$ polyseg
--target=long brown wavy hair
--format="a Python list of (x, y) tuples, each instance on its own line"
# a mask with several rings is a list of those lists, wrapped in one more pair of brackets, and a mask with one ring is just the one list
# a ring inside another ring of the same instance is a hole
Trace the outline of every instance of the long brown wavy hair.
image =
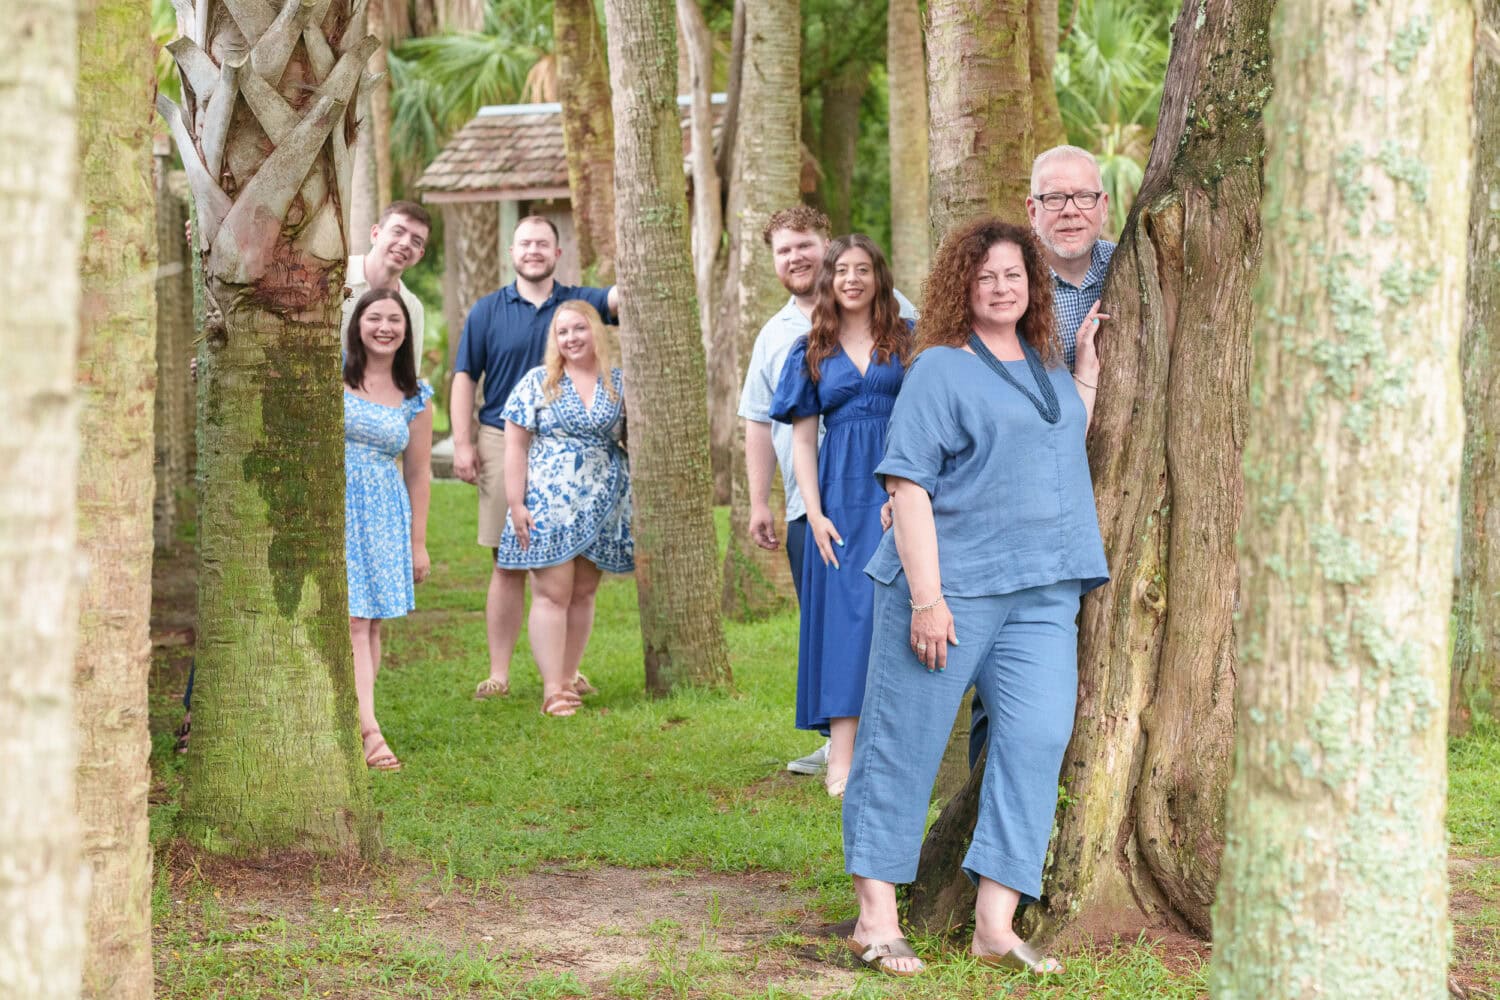
[(934, 346), (965, 347), (975, 326), (970, 294), (980, 268), (992, 246), (1002, 243), (1015, 244), (1021, 252), (1028, 282), (1028, 305), (1017, 325), (1017, 334), (1036, 351), (1044, 365), (1052, 368), (1063, 359), (1055, 326), (1052, 276), (1030, 229), (1005, 222), (996, 217), (981, 217), (949, 232), (940, 246), (924, 286), (924, 310), (917, 323), (917, 353)]
[(872, 300), (871, 329), (877, 362), (886, 365), (894, 355), (904, 366), (911, 354), (911, 336), (894, 295), (894, 281), (888, 264), (878, 245), (866, 235), (856, 233), (831, 240), (820, 267), (814, 288), (815, 300), (806, 356), (809, 375), (813, 382), (820, 381), (821, 364), (840, 350), (839, 331), (842, 312), (833, 290), (835, 266), (839, 257), (849, 250), (856, 248), (864, 250), (872, 260), (875, 289)]

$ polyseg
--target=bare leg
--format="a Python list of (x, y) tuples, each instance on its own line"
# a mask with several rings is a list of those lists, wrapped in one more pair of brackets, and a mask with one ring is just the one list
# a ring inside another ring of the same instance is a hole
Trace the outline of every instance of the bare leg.
[(830, 738), (828, 764), (825, 783), (831, 794), (841, 794), (843, 785), (847, 780), (850, 771), (858, 721), (857, 715), (849, 717), (838, 717), (830, 719)]
[(486, 622), (489, 656), (489, 677), (503, 686), (508, 686), (510, 665), (524, 616), (525, 587), (526, 575), (524, 571), (508, 570), (494, 567), (490, 578), (486, 598)]
[[(378, 619), (370, 619), (370, 645), (372, 664), (372, 679), (377, 678), (381, 668), (382, 658), (382, 636), (381, 627), (382, 621)], [(372, 689), (372, 706), (373, 704), (373, 687)]]
[(589, 640), (594, 622), (596, 594), (603, 574), (590, 560), (580, 556), (573, 560), (574, 572), (573, 587), (567, 614), (567, 631), (565, 649), (565, 676), (570, 686), (576, 681), (583, 656)]
[[(1013, 919), (1020, 897), (1017, 891), (987, 878), (982, 877), (979, 883), (975, 910), (976, 922), (971, 951), (975, 954), (1004, 955), (1023, 941), (1013, 930)], [(1051, 968), (1045, 971), (1062, 971), (1062, 965), (1048, 957), (1045, 961)]]
[(532, 601), (528, 624), (528, 631), (532, 654), (542, 679), (544, 703), (555, 694), (571, 690), (571, 678), (567, 677), (566, 656), (568, 612), (573, 590), (574, 565), (570, 562), (532, 571)]
[(367, 764), (385, 769), (397, 769), (401, 764), (386, 745), (375, 716), (374, 705), (374, 687), (380, 659), (379, 620), (350, 617), (349, 624), (354, 663), (356, 692), (363, 751)]
[[(853, 881), (859, 906), (859, 916), (853, 934), (855, 941), (866, 946), (887, 943), (903, 936), (899, 924), (894, 884), (855, 875)], [(913, 972), (924, 968), (920, 959), (890, 957), (883, 963), (892, 972)]]

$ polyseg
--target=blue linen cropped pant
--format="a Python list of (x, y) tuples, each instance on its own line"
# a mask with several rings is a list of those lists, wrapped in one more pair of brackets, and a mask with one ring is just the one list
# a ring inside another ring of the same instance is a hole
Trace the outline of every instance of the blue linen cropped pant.
[(963, 695), (972, 683), (990, 713), (989, 746), (973, 840), (963, 862), (970, 879), (985, 877), (1019, 892), (1028, 901), (1040, 897), (1042, 869), (1056, 809), (1059, 769), (1072, 731), (1077, 691), (1076, 648), (1080, 582), (1071, 580), (998, 596), (947, 598), (959, 645), (949, 646), (946, 670), (929, 673), (910, 647), (909, 591), (904, 572), (889, 585), (875, 584), (874, 630), (865, 695), (843, 810), (844, 849), (848, 874), (903, 884), (915, 878), (932, 787)]

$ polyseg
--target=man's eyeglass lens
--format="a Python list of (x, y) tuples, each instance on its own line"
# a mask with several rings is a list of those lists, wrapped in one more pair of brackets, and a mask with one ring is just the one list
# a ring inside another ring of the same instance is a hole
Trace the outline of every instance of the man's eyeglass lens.
[(1097, 204), (1102, 192), (1081, 191), (1070, 194), (1062, 193), (1050, 193), (1041, 195), (1039, 199), (1045, 209), (1052, 211), (1061, 211), (1070, 198), (1079, 210), (1087, 210), (1093, 208)]

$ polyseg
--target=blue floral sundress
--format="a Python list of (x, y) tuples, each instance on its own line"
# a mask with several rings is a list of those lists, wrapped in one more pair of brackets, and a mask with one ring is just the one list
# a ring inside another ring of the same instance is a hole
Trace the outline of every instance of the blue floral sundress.
[(382, 619), (404, 616), (415, 607), (411, 541), (411, 503), (398, 460), (409, 442), (409, 423), (425, 408), (434, 391), (425, 381), (419, 383), (419, 394), (394, 407), (364, 399), (344, 389), (346, 497), (346, 558), (350, 617)]
[(496, 564), (505, 569), (534, 569), (563, 564), (581, 555), (606, 572), (627, 573), (634, 570), (628, 459), (622, 446), (625, 422), (622, 371), (615, 367), (609, 374), (615, 393), (612, 398), (600, 379), (590, 406), (585, 408), (569, 376), (563, 375), (560, 395), (549, 402), (543, 399), (544, 367), (535, 367), (522, 376), (505, 405), (502, 416), (533, 433), (528, 453), (526, 504), (534, 523), (528, 549), (520, 549), (509, 514), (497, 549)]

